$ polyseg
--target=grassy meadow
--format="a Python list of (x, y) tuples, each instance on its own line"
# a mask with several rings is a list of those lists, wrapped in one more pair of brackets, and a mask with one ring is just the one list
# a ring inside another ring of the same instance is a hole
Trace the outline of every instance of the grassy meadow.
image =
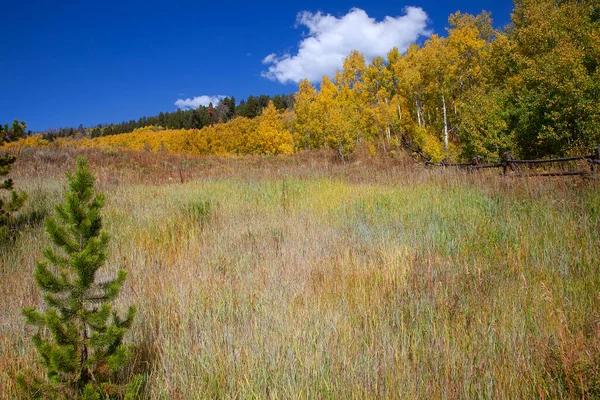
[[(600, 396), (600, 195), (598, 181), (575, 178), (504, 178), (492, 172), (476, 175), (425, 170), (405, 158), (372, 158), (365, 156), (342, 166), (324, 153), (281, 157), (250, 157), (227, 159), (204, 157), (180, 159), (168, 154), (79, 150), (89, 157), (91, 170), (98, 178), (97, 189), (106, 195), (105, 227), (111, 236), (111, 250), (105, 271), (108, 276), (120, 267), (130, 271), (119, 305), (137, 304), (139, 313), (128, 338), (138, 347), (132, 370), (145, 374), (147, 399), (239, 398), (426, 398), (596, 398)], [(21, 217), (23, 228), (13, 243), (0, 248), (0, 398), (18, 398), (13, 376), (25, 368), (37, 368), (31, 337), (33, 329), (25, 324), (20, 309), (43, 303), (32, 272), (49, 240), (41, 223), (65, 190), (64, 173), (74, 167), (73, 150), (24, 150), (11, 173), (17, 187), (30, 195)]]

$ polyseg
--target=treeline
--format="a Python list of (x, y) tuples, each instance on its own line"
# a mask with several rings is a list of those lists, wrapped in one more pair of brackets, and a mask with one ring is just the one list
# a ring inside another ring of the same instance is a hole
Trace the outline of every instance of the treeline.
[(4, 145), (4, 149), (17, 149), (25, 147), (62, 147), (95, 148), (105, 149), (110, 148), (126, 148), (151, 152), (158, 152), (162, 151), (200, 155), (218, 155), (223, 156), (253, 154), (293, 154), (295, 150), (293, 138), (290, 130), (292, 110), (282, 113), (275, 108), (273, 100), (269, 102), (257, 118), (237, 117), (227, 122), (206, 126), (200, 129), (169, 129), (153, 126), (137, 128), (132, 132), (115, 135), (108, 135), (91, 138), (86, 137), (80, 138), (65, 137), (57, 138), (51, 142), (35, 135)]
[(435, 161), (446, 157), (468, 159), (476, 155), (492, 161), (509, 149), (520, 156), (535, 158), (585, 152), (600, 143), (600, 12), (598, 0), (515, 0), (511, 26), (505, 31), (494, 30), (490, 14), (484, 12), (476, 16), (458, 13), (450, 16), (447, 37), (433, 35), (420, 47), (412, 44), (404, 55), (394, 48), (385, 58), (376, 57), (367, 65), (359, 52), (352, 52), (334, 78), (324, 77), (317, 87), (306, 80), (300, 83), (295, 103), (294, 139), (298, 148), (333, 147), (343, 157), (352, 152), (356, 143), (363, 141), (378, 145), (385, 151), (401, 144), (417, 149)]
[(223, 99), (216, 105), (201, 106), (197, 109), (185, 110), (179, 109), (173, 112), (160, 113), (156, 116), (142, 117), (137, 120), (124, 121), (118, 124), (105, 124), (86, 128), (81, 125), (77, 128), (72, 127), (55, 129), (50, 129), (42, 133), (42, 139), (51, 141), (58, 138), (71, 137), (98, 137), (132, 132), (136, 129), (152, 126), (175, 130), (182, 129), (199, 129), (208, 126), (229, 121), (239, 116), (252, 119), (260, 115), (269, 102), (272, 101), (277, 110), (284, 111), (293, 107), (294, 94), (282, 94), (273, 96), (262, 95), (256, 96), (251, 96), (237, 104), (235, 97), (227, 97)]

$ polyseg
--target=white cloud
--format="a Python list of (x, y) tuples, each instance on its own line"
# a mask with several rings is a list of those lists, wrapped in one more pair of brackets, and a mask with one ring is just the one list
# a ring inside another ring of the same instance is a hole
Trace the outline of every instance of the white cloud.
[(208, 106), (211, 102), (215, 106), (223, 99), (228, 96), (221, 95), (211, 96), (206, 95), (202, 95), (196, 97), (184, 99), (178, 99), (174, 104), (179, 108), (184, 110), (191, 109), (196, 109), (202, 106)]
[(348, 14), (338, 18), (329, 14), (313, 13), (306, 11), (299, 13), (297, 17), (297, 26), (304, 26), (308, 28), (308, 34), (299, 44), (298, 54), (293, 55), (289, 54), (279, 55), (273, 53), (263, 58), (263, 64), (269, 65), (268, 71), (263, 71), (262, 76), (283, 83), (292, 82), (296, 83), (305, 78), (314, 82), (319, 80), (325, 75), (331, 76), (342, 67), (344, 58), (354, 49), (363, 54), (368, 61), (377, 56), (385, 56), (394, 46), (403, 52), (421, 36), (429, 36), (431, 32), (427, 30), (428, 15), (419, 7), (406, 7), (402, 16), (394, 17), (386, 16), (382, 22), (370, 18), (364, 10), (357, 8), (351, 9)]

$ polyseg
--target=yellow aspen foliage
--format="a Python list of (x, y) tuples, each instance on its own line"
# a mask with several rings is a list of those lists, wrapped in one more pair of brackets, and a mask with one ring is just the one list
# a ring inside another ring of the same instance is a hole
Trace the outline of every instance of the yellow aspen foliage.
[(265, 109), (260, 117), (253, 119), (238, 117), (226, 123), (217, 124), (199, 129), (158, 129), (154, 127), (139, 128), (130, 133), (91, 138), (73, 139), (58, 139), (53, 142), (59, 146), (67, 146), (85, 148), (124, 148), (156, 152), (161, 151), (190, 154), (227, 156), (237, 154), (292, 154), (294, 150), (294, 143), (292, 135), (281, 116), (271, 102)]
[(364, 81), (369, 100), (370, 114), (372, 118), (371, 123), (377, 133), (377, 137), (381, 137), (381, 142), (385, 151), (390, 150), (391, 140), (391, 134), (396, 113), (396, 105), (392, 100), (393, 80), (392, 72), (382, 57), (375, 57), (366, 69)]
[(338, 85), (347, 87), (353, 91), (357, 96), (361, 95), (364, 89), (363, 81), (366, 70), (366, 65), (364, 57), (360, 52), (354, 50), (344, 59), (343, 68), (340, 72), (340, 74), (336, 76), (336, 82)]
[(417, 127), (412, 135), (414, 135), (412, 139), (414, 144), (416, 144), (421, 150), (425, 154), (430, 157), (430, 160), (434, 162), (438, 162), (446, 157), (443, 144), (436, 136), (430, 134), (426, 128), (422, 127)]
[(294, 154), (294, 145), (293, 138), (290, 132), (285, 129), (283, 122), (279, 113), (271, 100), (268, 104), (263, 110), (262, 114), (259, 118), (257, 130), (257, 134), (250, 137), (254, 143), (253, 153), (264, 154)]
[(334, 121), (331, 117), (335, 112), (335, 104), (337, 93), (337, 88), (328, 76), (323, 76), (320, 86), (320, 90), (316, 98), (315, 107), (318, 124), (315, 130), (314, 135), (325, 143), (327, 143), (329, 139), (328, 138), (335, 136), (335, 126)]
[(293, 129), (295, 142), (298, 147), (306, 149), (315, 148), (320, 148), (324, 146), (323, 136), (318, 133), (322, 131), (320, 124), (322, 120), (322, 116), (318, 114), (320, 110), (316, 103), (317, 99), (317, 91), (307, 78), (299, 82), (299, 89), (295, 96), (294, 107)]
[(325, 139), (328, 146), (336, 151), (341, 160), (345, 160), (349, 154), (353, 152), (361, 129), (360, 111), (357, 106), (355, 94), (348, 85), (336, 86), (329, 78), (325, 77), (321, 85), (321, 92), (319, 98), (326, 124)]
[(341, 103), (346, 108), (345, 112), (350, 113), (347, 117), (352, 119), (353, 126), (348, 134), (359, 140), (363, 138), (370, 139), (373, 126), (373, 114), (370, 105), (370, 96), (365, 81), (367, 69), (364, 56), (359, 51), (352, 51), (345, 59), (343, 65), (343, 69), (335, 74), (335, 82), (339, 89)]
[(454, 67), (454, 81), (452, 84), (460, 94), (467, 90), (473, 89), (479, 85), (482, 78), (482, 66), (486, 60), (488, 44), (486, 37), (490, 36), (493, 29), (491, 25), (491, 20), (488, 14), (484, 13), (476, 17), (469, 14), (462, 14), (459, 12), (450, 16), (450, 22), (453, 26), (448, 32), (446, 43), (452, 54)]
[(27, 147), (48, 147), (50, 143), (46, 140), (41, 137), (41, 135), (30, 135), (32, 136), (27, 136), (15, 141), (11, 142), (5, 142), (1, 147), (4, 149), (21, 149)]

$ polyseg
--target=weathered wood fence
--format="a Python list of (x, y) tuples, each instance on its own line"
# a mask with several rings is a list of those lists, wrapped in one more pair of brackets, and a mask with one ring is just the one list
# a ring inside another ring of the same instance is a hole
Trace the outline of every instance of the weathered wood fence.
[[(473, 158), (471, 162), (461, 163), (448, 163), (445, 159), (438, 163), (426, 161), (426, 165), (445, 168), (454, 167), (467, 169), (474, 173), (479, 169), (502, 168), (504, 176), (512, 172), (516, 175), (524, 177), (543, 176), (579, 176), (593, 174), (600, 170), (600, 146), (598, 146), (593, 153), (585, 155), (561, 158), (529, 160), (522, 160), (514, 159), (511, 152), (505, 152), (501, 162), (489, 164), (481, 164), (478, 156)], [(588, 162), (589, 168), (584, 170), (560, 171), (554, 171), (538, 173), (522, 173), (520, 165), (534, 165), (571, 162), (585, 160)]]

